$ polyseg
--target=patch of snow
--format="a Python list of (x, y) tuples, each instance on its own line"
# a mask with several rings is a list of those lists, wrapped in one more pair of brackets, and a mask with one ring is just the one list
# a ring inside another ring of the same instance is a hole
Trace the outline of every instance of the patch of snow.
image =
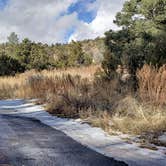
[(166, 166), (166, 154), (165, 156), (166, 148), (164, 147), (156, 147), (159, 149), (156, 151), (148, 149), (139, 148), (139, 144), (135, 143), (130, 144), (126, 142), (123, 138), (127, 136), (123, 135), (119, 136), (110, 136), (100, 128), (92, 127), (88, 124), (84, 123), (79, 119), (77, 120), (60, 118), (51, 115), (44, 110), (43, 106), (34, 104), (33, 101), (26, 101), (17, 99), (19, 100), (4, 100), (0, 101), (0, 114), (11, 114), (15, 115), (20, 116), (35, 118), (41, 121), (41, 122), (54, 128), (62, 131), (75, 140), (82, 144), (87, 146), (96, 151), (103, 154), (125, 162), (132, 166)]
[(158, 140), (162, 143), (166, 144), (166, 131), (164, 134), (158, 137)]

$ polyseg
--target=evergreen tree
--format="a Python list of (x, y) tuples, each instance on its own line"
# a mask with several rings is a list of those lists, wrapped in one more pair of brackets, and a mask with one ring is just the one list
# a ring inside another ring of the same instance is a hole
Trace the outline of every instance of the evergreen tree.
[(11, 44), (18, 44), (19, 43), (19, 39), (16, 33), (14, 32), (13, 31), (10, 35), (9, 37), (8, 35), (8, 43)]
[(30, 62), (30, 58), (31, 50), (32, 42), (27, 38), (25, 38), (20, 44), (18, 47), (17, 51), (16, 55), (17, 53), (17, 58), (22, 65), (25, 69), (29, 69), (28, 66), (30, 65), (28, 65)]
[(4, 52), (0, 52), (0, 76), (9, 75), (13, 75), (18, 72), (23, 72), (24, 70), (20, 63), (18, 62), (19, 61), (11, 57), (6, 55)]
[(117, 13), (115, 23), (122, 28), (122, 30), (116, 31), (110, 31), (106, 33), (105, 43), (107, 47), (107, 53), (105, 54), (105, 58), (103, 62), (103, 66), (106, 72), (116, 68), (117, 62), (121, 64), (125, 64), (129, 67), (132, 74), (135, 74), (136, 70), (141, 67), (144, 63), (148, 63), (148, 64), (160, 66), (166, 62), (166, 0), (129, 0), (124, 3), (123, 8), (121, 12)]

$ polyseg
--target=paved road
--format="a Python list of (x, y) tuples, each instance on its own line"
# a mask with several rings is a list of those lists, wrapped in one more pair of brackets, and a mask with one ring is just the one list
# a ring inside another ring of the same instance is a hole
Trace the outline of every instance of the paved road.
[(114, 159), (106, 157), (78, 143), (60, 131), (53, 129), (50, 127), (41, 123), (37, 120), (29, 118), (18, 117), (10, 115), (0, 115), (0, 166), (126, 166), (126, 164), (122, 162), (116, 161)]

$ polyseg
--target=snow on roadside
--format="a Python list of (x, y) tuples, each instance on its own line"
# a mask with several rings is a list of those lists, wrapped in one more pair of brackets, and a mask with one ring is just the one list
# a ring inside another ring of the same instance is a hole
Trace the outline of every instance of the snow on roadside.
[(115, 159), (124, 161), (131, 166), (166, 166), (166, 147), (158, 147), (159, 150), (156, 151), (148, 149), (143, 149), (138, 146), (138, 144), (134, 143), (130, 144), (125, 142), (122, 138), (120, 138), (124, 136), (111, 136), (106, 133), (100, 128), (92, 127), (90, 125), (83, 123), (79, 120), (68, 119), (60, 118), (53, 116), (46, 112), (42, 106), (33, 104), (33, 101), (15, 100), (0, 100), (0, 114), (13, 114), (19, 116), (30, 117), (35, 118), (39, 120), (43, 123), (48, 125), (54, 128), (62, 131), (75, 140), (93, 149), (98, 152), (111, 157), (115, 158)]

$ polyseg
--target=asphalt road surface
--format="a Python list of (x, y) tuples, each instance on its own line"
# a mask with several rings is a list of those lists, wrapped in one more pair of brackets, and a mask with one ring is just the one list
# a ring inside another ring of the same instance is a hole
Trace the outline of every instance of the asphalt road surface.
[(43, 124), (39, 121), (31, 118), (18, 117), (10, 115), (0, 115), (0, 166), (127, 166), (124, 162), (117, 161), (112, 158), (107, 157), (92, 150), (82, 145), (66, 135), (62, 132), (54, 129), (48, 126)]

